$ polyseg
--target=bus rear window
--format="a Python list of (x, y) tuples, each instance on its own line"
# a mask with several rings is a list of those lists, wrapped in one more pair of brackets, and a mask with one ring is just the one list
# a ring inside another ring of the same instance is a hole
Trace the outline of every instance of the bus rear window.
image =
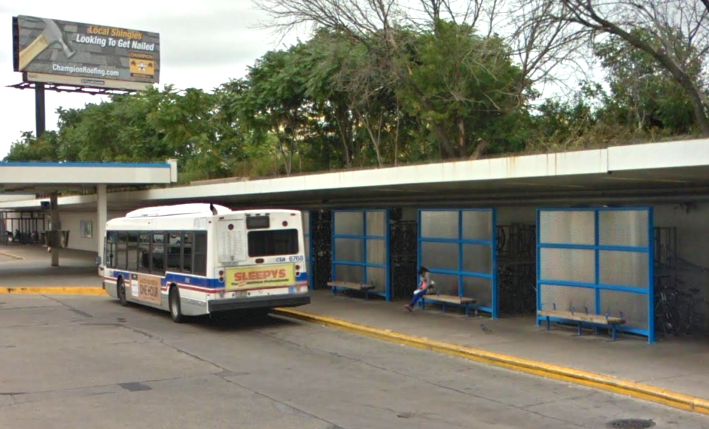
[(299, 250), (298, 243), (298, 229), (287, 229), (285, 230), (276, 230), (250, 231), (248, 234), (248, 251), (249, 257), (261, 257), (283, 255), (290, 255), (297, 254)]

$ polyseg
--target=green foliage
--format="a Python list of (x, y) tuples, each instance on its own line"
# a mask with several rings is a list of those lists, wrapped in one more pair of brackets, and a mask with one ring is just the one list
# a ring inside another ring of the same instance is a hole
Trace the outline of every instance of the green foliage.
[[(666, 70), (662, 68), (650, 54), (634, 48), (627, 42), (616, 36), (611, 36), (605, 42), (595, 44), (595, 52), (606, 72), (611, 92), (611, 98), (605, 107), (607, 116), (618, 124), (641, 130), (664, 130), (671, 134), (679, 134), (690, 133), (696, 125), (692, 104), (686, 92)], [(696, 80), (701, 70), (701, 61), (687, 53), (684, 57), (692, 58), (693, 63), (687, 68)], [(651, 34), (637, 29), (631, 34), (648, 43), (657, 43)]]
[[(246, 77), (226, 82), (210, 93), (197, 89), (177, 90), (171, 86), (118, 97), (79, 109), (59, 109), (58, 131), (45, 133), (41, 140), (26, 132), (13, 146), (5, 161), (40, 161), (145, 162), (177, 158), (182, 182), (231, 176), (274, 176), (313, 171), (424, 162), (444, 158), (470, 158), (487, 154), (586, 147), (640, 136), (687, 133), (695, 127), (691, 104), (682, 90), (649, 56), (614, 38), (596, 46), (596, 52), (608, 72), (609, 94), (597, 83), (587, 82), (567, 100), (547, 100), (535, 107), (528, 105), (537, 93), (511, 58), (510, 49), (500, 37), (479, 35), (472, 26), (439, 20), (428, 29), (394, 28), (389, 33), (355, 37), (345, 32), (321, 29), (309, 40), (286, 49), (267, 52), (249, 69)], [(695, 73), (700, 74), (701, 62), (696, 59)]]
[(523, 85), (521, 69), (512, 64), (508, 50), (503, 41), (496, 36), (484, 37), (477, 35), (473, 27), (439, 20), (434, 31), (419, 35), (415, 41), (416, 59), (411, 77), (412, 83), (403, 89), (405, 104), (410, 111), (428, 124), (442, 128), (450, 140), (449, 147), (442, 147), (449, 157), (469, 157), (478, 145), (484, 142), (494, 153), (519, 148), (514, 134), (522, 130), (518, 125), (523, 123), (524, 109), (517, 95), (519, 87)]
[(9, 154), (4, 159), (4, 161), (12, 162), (33, 161), (55, 162), (59, 160), (58, 149), (58, 143), (57, 134), (52, 131), (46, 131), (41, 139), (36, 139), (32, 132), (23, 132), (21, 139), (13, 143)]

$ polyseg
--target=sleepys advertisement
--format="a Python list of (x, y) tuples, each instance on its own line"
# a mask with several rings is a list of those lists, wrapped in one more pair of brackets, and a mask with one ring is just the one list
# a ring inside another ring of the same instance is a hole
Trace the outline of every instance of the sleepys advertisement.
[(259, 288), (278, 287), (293, 285), (295, 282), (295, 273), (293, 265), (273, 265), (271, 266), (256, 266), (232, 268), (226, 270), (225, 286), (227, 290), (233, 290)]

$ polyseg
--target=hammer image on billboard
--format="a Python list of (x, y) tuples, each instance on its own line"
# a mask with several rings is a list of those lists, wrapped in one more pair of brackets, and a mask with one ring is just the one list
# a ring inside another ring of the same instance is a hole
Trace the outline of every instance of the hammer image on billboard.
[(25, 16), (13, 17), (14, 71), (23, 72), (25, 82), (40, 82), (61, 83), (91, 87), (130, 89), (144, 89), (159, 81), (160, 50), (159, 35), (155, 33), (114, 27), (80, 23)]

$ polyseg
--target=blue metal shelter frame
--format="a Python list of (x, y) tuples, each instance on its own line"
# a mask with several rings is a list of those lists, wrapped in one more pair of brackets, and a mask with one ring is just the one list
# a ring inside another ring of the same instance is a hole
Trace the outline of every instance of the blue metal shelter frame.
[[(381, 296), (390, 302), (392, 297), (391, 284), (390, 218), (389, 209), (385, 210), (333, 210), (332, 215), (332, 281), (346, 281), (374, 285), (375, 289), (367, 293)], [(375, 228), (371, 219), (368, 223), (368, 215), (379, 214), (383, 215), (383, 222), (379, 231), (371, 231)], [(344, 219), (337, 220), (346, 216), (355, 223), (345, 227)], [(361, 240), (361, 251), (354, 246), (349, 246), (348, 243), (356, 243)], [(337, 249), (352, 249), (347, 256)], [(372, 275), (379, 270), (384, 270), (383, 276)], [(333, 286), (332, 291), (336, 292), (337, 288)], [(376, 284), (378, 279), (383, 285)], [(345, 273), (337, 273), (342, 269)], [(378, 258), (378, 262), (371, 260)]]
[[(588, 303), (587, 307), (561, 308), (559, 310), (592, 311), (601, 315), (620, 316), (626, 318), (628, 324), (619, 326), (618, 330), (646, 336), (650, 344), (655, 341), (654, 290), (653, 213), (652, 207), (632, 207), (604, 208), (543, 208), (537, 210), (537, 310), (546, 310), (559, 303), (550, 302), (551, 295), (555, 295), (565, 301), (565, 306)], [(552, 218), (543, 219), (546, 215), (563, 216), (571, 212), (585, 213), (584, 218), (592, 222), (576, 222), (576, 226), (566, 231), (568, 239), (544, 241), (550, 237), (549, 229), (555, 228), (548, 223)], [(554, 277), (553, 272), (560, 273), (559, 261), (568, 257), (556, 258), (560, 253), (578, 253), (567, 269), (571, 275), (564, 279)], [(587, 240), (578, 240), (579, 229), (586, 230)], [(592, 260), (592, 273), (579, 265), (589, 267)], [(547, 317), (537, 316), (537, 325)], [(591, 239), (587, 228), (591, 228), (593, 235)], [(564, 321), (551, 317), (552, 321)], [(580, 259), (586, 260), (580, 265)]]
[[(470, 307), (490, 313), (493, 320), (498, 317), (499, 306), (497, 276), (496, 210), (492, 208), (468, 209), (442, 209), (420, 209), (418, 213), (418, 252), (417, 262), (419, 267), (423, 265), (429, 269), (432, 275), (438, 274), (456, 277), (458, 288), (457, 293), (459, 297), (465, 297), (466, 281), (482, 282), (489, 281), (489, 302), (483, 303), (478, 296), (471, 296), (478, 300), (478, 304), (470, 304)], [(442, 268), (424, 261), (423, 246), (427, 243), (445, 243), (457, 245), (456, 253), (457, 259), (456, 268)], [(423, 216), (428, 213), (440, 213), (443, 212), (455, 213), (457, 217), (457, 231), (450, 230), (446, 233), (428, 235), (425, 230)], [(485, 246), (489, 252), (489, 266), (487, 270), (468, 269), (469, 259), (465, 257), (466, 248), (474, 246)], [(489, 224), (486, 229), (479, 225), (477, 229), (470, 225), (466, 226), (466, 213), (489, 213)], [(426, 300), (435, 302), (435, 295), (427, 295)], [(486, 287), (478, 284), (471, 286), (479, 290)], [(433, 281), (440, 284), (433, 275)]]
[(313, 227), (312, 214), (310, 211), (302, 211), (303, 223), (303, 232), (306, 249), (306, 263), (308, 275), (308, 283), (310, 291), (314, 289), (315, 271), (315, 264), (313, 254), (313, 248), (312, 225)]

